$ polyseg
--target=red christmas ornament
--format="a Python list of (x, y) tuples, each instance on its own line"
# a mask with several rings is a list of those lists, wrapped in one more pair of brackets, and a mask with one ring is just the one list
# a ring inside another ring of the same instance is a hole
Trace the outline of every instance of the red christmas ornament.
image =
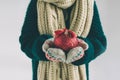
[(68, 51), (73, 48), (77, 46), (78, 46), (78, 41), (77, 36), (73, 31), (66, 29), (61, 29), (56, 31), (55, 30), (55, 35), (54, 42), (55, 46), (64, 50), (64, 51)]

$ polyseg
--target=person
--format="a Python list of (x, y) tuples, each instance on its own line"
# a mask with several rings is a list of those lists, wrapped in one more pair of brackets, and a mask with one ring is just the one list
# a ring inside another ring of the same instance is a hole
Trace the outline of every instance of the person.
[[(27, 56), (28, 57), (32, 60), (33, 79), (34, 80), (38, 80), (37, 78), (38, 76), (37, 71), (39, 63), (39, 61), (49, 61), (45, 56), (45, 54), (42, 49), (42, 46), (47, 39), (53, 38), (53, 35), (49, 34), (41, 34), (38, 28), (38, 23), (39, 25), (38, 18), (40, 16), (38, 16), (37, 1), (39, 0), (31, 0), (29, 5), (27, 9), (25, 20), (22, 29), (21, 34), (19, 40), (21, 45), (21, 49)], [(89, 80), (89, 63), (100, 55), (105, 51), (107, 46), (107, 42), (106, 37), (103, 30), (99, 15), (98, 9), (96, 3), (96, 1), (94, 1), (93, 10), (93, 16), (91, 24), (89, 33), (88, 33), (87, 37), (83, 38), (82, 38), (78, 36), (78, 38), (80, 38), (84, 40), (88, 45), (89, 46), (88, 50), (85, 51), (85, 55), (80, 59), (73, 62), (70, 64), (77, 66), (84, 64), (85, 64), (87, 77), (87, 80)], [(70, 16), (69, 18), (71, 11), (71, 7), (64, 9), (63, 10), (64, 17), (67, 19), (65, 20), (66, 28), (70, 29), (69, 28), (70, 24)], [(49, 29), (48, 27), (47, 29)]]

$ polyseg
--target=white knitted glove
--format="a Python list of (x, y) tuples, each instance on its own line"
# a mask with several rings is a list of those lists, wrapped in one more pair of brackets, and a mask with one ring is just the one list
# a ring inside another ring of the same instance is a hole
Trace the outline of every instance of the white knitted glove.
[(65, 62), (66, 59), (64, 51), (60, 49), (56, 48), (49, 48), (46, 53), (46, 58), (52, 61), (61, 62)]
[(59, 62), (65, 62), (66, 58), (65, 54), (63, 50), (58, 48), (51, 48), (54, 46), (53, 39), (53, 38), (46, 40), (43, 45), (42, 47), (43, 51), (44, 53), (45, 51), (45, 55), (48, 60)]
[(78, 39), (78, 46), (82, 47), (84, 50), (84, 51), (88, 49), (89, 46), (88, 45), (84, 40), (80, 39)]
[(88, 45), (84, 40), (80, 39), (78, 39), (78, 46), (74, 48), (73, 48), (68, 52), (67, 57), (66, 63), (70, 63), (80, 59), (84, 56), (84, 51), (88, 49)]
[(80, 59), (84, 56), (84, 51), (82, 47), (76, 47), (72, 49), (68, 52), (67, 57), (66, 63), (70, 63)]
[(42, 47), (43, 51), (44, 53), (45, 51), (45, 55), (47, 59), (52, 61), (61, 62), (70, 63), (80, 59), (84, 56), (84, 51), (88, 49), (88, 47), (87, 43), (80, 39), (79, 40), (78, 46), (74, 48), (71, 49), (67, 54), (67, 59), (65, 53), (62, 49), (58, 48), (54, 48), (54, 44), (53, 40), (55, 39), (52, 38), (47, 40), (46, 40), (43, 45)]

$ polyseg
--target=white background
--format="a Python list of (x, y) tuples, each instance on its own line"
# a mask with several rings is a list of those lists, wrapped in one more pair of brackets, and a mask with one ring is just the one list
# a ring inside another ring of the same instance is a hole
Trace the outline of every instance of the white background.
[[(19, 43), (18, 39), (20, 34), (22, 25), (23, 23), (26, 10), (27, 7), (30, 0), (0, 0), (0, 80), (32, 80), (32, 75), (31, 60), (25, 56), (23, 52), (21, 52)], [(120, 61), (120, 51), (119, 53), (120, 47), (119, 48), (120, 42), (120, 13), (119, 9), (120, 5), (120, 1), (118, 0), (97, 0), (97, 4), (99, 9), (100, 15), (100, 16), (105, 34), (106, 34), (108, 42), (108, 46), (106, 52), (90, 63), (90, 80), (120, 80), (119, 73), (120, 75), (120, 62), (117, 61)]]

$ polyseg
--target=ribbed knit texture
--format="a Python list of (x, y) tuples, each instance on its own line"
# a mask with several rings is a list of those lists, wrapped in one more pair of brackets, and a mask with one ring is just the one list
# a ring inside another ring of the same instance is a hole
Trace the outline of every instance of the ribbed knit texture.
[[(70, 7), (73, 9), (71, 9), (70, 18), (68, 21), (70, 21), (70, 25), (69, 29), (75, 32), (77, 35), (86, 38), (88, 34), (90, 29), (93, 15), (93, 4), (94, 0), (62, 0), (58, 1), (54, 0), (50, 1), (51, 0), (38, 0), (37, 3), (38, 22), (38, 29), (40, 34), (46, 34), (53, 35), (54, 31), (60, 29), (65, 28), (65, 19), (63, 13), (63, 9), (66, 9)], [(48, 66), (46, 61), (40, 61), (39, 65), (38, 66), (38, 71), (37, 76), (38, 74), (38, 80), (60, 80), (57, 78), (59, 78), (63, 80), (87, 80), (86, 77), (86, 70), (85, 65), (75, 66), (76, 65), (61, 63), (66, 65), (64, 66), (66, 67), (62, 68), (60, 65), (60, 63), (54, 62), (48, 62), (50, 63)], [(64, 69), (65, 68), (69, 71), (63, 71), (66, 69)], [(44, 76), (48, 76), (48, 79), (44, 79), (47, 78)], [(66, 74), (69, 76), (64, 76), (64, 74)], [(57, 73), (61, 74), (57, 76)], [(50, 67), (48, 70), (47, 67)], [(47, 69), (47, 73), (45, 73), (46, 71)], [(65, 15), (68, 16), (68, 14)], [(59, 69), (60, 67), (60, 71)], [(77, 75), (79, 76), (76, 76)]]
[(66, 27), (65, 23), (65, 19), (63, 14), (63, 9), (69, 9), (67, 8), (71, 7), (71, 11), (68, 15), (67, 13), (66, 16), (70, 16), (69, 19), (70, 23), (69, 27), (70, 25), (69, 29), (73, 31), (79, 36), (86, 37), (88, 35), (91, 25), (93, 14), (93, 6), (94, 0), (65, 0), (61, 1), (51, 0), (53, 1), (47, 0), (39, 0), (37, 1), (37, 5), (38, 21), (38, 29), (40, 33), (40, 34), (44, 34), (55, 35), (53, 34), (55, 30), (61, 29)]
[[(37, 80), (37, 72), (38, 64), (39, 60), (44, 61), (48, 61), (45, 56), (43, 52), (42, 51), (42, 47), (41, 49), (43, 42), (47, 39), (53, 37), (49, 35), (43, 35), (39, 34), (38, 30), (37, 21), (37, 12), (36, 1), (38, 0), (31, 0), (31, 1), (28, 7), (24, 23), (22, 29), (21, 35), (19, 39), (21, 44), (21, 48), (24, 53), (30, 58), (32, 59), (33, 75), (33, 80)], [(91, 29), (88, 36), (86, 37), (88, 38), (82, 38), (83, 39), (88, 43), (89, 47), (87, 51), (85, 52), (85, 56), (81, 59), (72, 63), (72, 64), (77, 65), (79, 65), (86, 64), (87, 78), (87, 80), (89, 80), (88, 67), (89, 64), (88, 63), (94, 59), (106, 50), (106, 38), (103, 31), (99, 16), (97, 8), (96, 3), (94, 3), (94, 14), (92, 22)], [(68, 26), (69, 21), (67, 21), (66, 25)], [(80, 38), (82, 37), (78, 37)]]

